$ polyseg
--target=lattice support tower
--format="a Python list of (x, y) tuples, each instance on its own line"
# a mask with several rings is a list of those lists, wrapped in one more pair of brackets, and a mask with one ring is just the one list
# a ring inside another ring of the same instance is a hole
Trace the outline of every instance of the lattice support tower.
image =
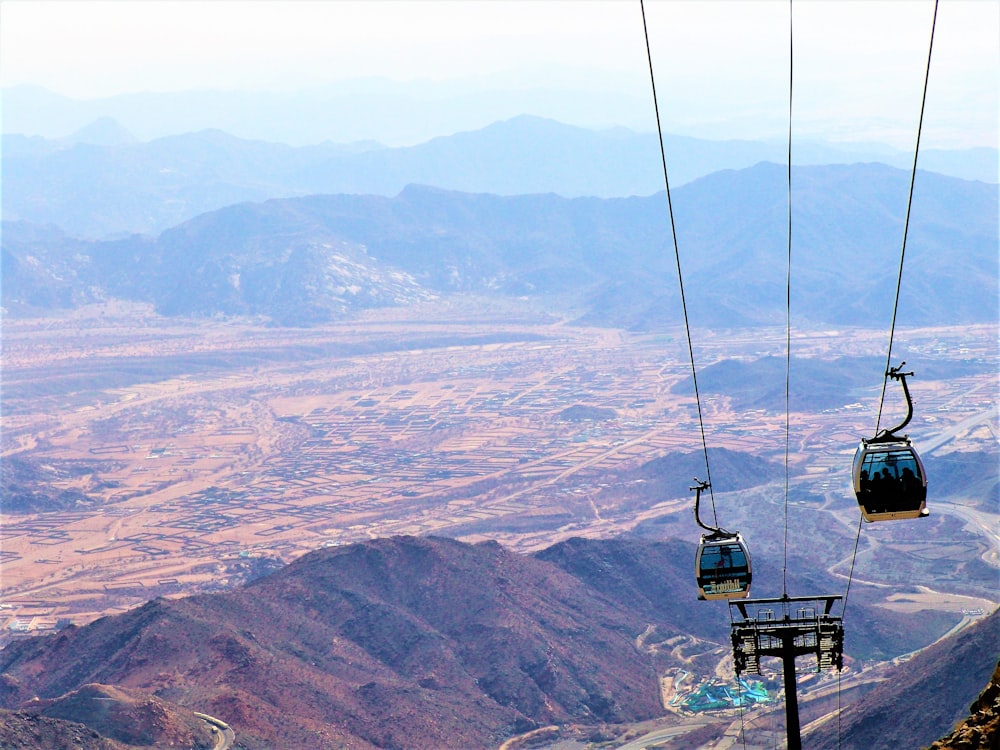
[(753, 672), (760, 674), (760, 659), (763, 655), (782, 658), (785, 695), (788, 744), (788, 750), (801, 750), (800, 728), (797, 705), (797, 689), (795, 677), (795, 658), (799, 656), (816, 655), (818, 670), (843, 669), (843, 631), (842, 618), (830, 615), (834, 602), (843, 597), (837, 595), (810, 597), (783, 597), (771, 599), (750, 599), (730, 601), (730, 606), (738, 609), (743, 620), (733, 619), (731, 635), (736, 673)]

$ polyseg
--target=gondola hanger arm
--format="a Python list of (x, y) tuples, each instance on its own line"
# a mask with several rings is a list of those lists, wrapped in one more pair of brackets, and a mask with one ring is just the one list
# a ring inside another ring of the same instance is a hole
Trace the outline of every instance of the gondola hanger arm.
[(899, 366), (889, 368), (885, 377), (900, 381), (907, 404), (907, 413), (905, 418), (900, 424), (893, 428), (883, 430), (871, 439), (866, 441), (868, 443), (891, 442), (896, 441), (901, 439), (906, 440), (907, 436), (900, 437), (895, 434), (907, 426), (911, 420), (913, 415), (913, 405), (912, 401), (906, 380), (906, 376), (914, 376), (913, 372), (902, 372), (902, 367), (906, 364), (903, 360)]
[(710, 488), (710, 483), (706, 481), (701, 481), (696, 477), (692, 480), (696, 483), (688, 489), (694, 491), (696, 495), (694, 512), (696, 521), (699, 526), (707, 531), (711, 532), (710, 539), (728, 537), (733, 537), (731, 533), (719, 527), (715, 527), (707, 525), (700, 519), (700, 498), (703, 490)]

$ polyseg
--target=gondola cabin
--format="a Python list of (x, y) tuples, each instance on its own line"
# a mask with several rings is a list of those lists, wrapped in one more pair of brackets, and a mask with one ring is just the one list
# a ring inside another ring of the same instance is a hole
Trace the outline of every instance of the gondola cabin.
[(699, 590), (698, 598), (705, 600), (746, 598), (749, 594), (752, 573), (749, 552), (740, 534), (715, 533), (702, 536), (696, 556), (696, 577)]
[(899, 438), (891, 441), (868, 442), (863, 440), (857, 450), (853, 465), (853, 485), (863, 518), (866, 522), (926, 517), (929, 513), (926, 506), (926, 474), (919, 456), (907, 438)]

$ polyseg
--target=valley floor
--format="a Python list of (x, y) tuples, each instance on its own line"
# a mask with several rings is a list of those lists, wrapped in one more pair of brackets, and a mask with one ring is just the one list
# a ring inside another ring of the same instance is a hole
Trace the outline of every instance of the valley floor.
[[(1, 618), (5, 640), (129, 609), (154, 597), (225, 589), (315, 548), (398, 534), (454, 536), (469, 541), (493, 539), (522, 552), (539, 549), (571, 536), (606, 537), (645, 528), (696, 540), (687, 488), (655, 495), (638, 470), (654, 458), (698, 450), (700, 442), (682, 330), (653, 335), (573, 326), (525, 310), (480, 310), (470, 301), (468, 309), (387, 311), (341, 325), (291, 331), (240, 323), (167, 319), (128, 305), (90, 308), (62, 318), (5, 321), (3, 388), (4, 532)], [(976, 488), (934, 486), (932, 479), (932, 522), (919, 522), (916, 535), (877, 524), (865, 528), (853, 580), (884, 588), (887, 610), (962, 612), (961, 627), (997, 606), (1000, 596), (987, 579), (998, 570), (998, 514)], [(794, 538), (835, 540), (815, 561), (846, 582), (858, 513), (849, 489), (849, 461), (858, 436), (868, 432), (878, 390), (872, 388), (842, 407), (792, 415), (791, 473)], [(950, 358), (982, 362), (981, 375), (919, 380), (914, 387), (919, 412), (911, 428), (929, 456), (945, 460), (957, 450), (996, 455), (998, 421), (995, 387), (996, 341), (991, 327), (912, 330), (903, 335), (911, 356), (948, 362)], [(784, 443), (784, 414), (766, 409), (740, 409), (724, 392), (704, 398), (704, 421), (713, 446), (780, 461)], [(695, 333), (698, 363), (772, 356), (784, 351), (783, 330)], [(797, 332), (795, 355), (821, 359), (876, 353), (884, 343), (882, 331)], [(768, 547), (776, 532), (774, 491), (717, 494), (724, 508)], [(576, 421), (566, 409), (583, 406), (615, 416)]]

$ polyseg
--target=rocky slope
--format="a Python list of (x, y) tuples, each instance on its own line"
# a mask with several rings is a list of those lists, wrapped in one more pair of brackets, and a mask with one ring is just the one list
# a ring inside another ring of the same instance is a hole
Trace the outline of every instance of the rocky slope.
[(16, 712), (0, 711), (0, 745), (4, 750), (44, 748), (48, 750), (108, 750), (186, 748), (193, 750), (209, 750), (215, 746), (215, 739), (208, 724), (185, 710), (155, 696), (105, 685), (87, 684), (58, 698), (46, 700), (33, 699)]
[[(924, 747), (946, 734), (968, 713), (968, 707), (988, 682), (996, 664), (997, 645), (1000, 641), (1000, 609), (957, 636), (940, 641), (891, 672), (883, 683), (866, 695), (863, 701), (851, 705), (842, 712), (839, 733), (837, 722), (829, 722), (803, 738), (803, 746), (817, 750), (831, 750), (835, 748), (855, 748), (869, 750)], [(987, 689), (981, 711), (974, 707), (974, 712), (986, 726), (997, 720), (986, 704), (995, 706), (996, 694)], [(941, 745), (942, 748), (991, 747), (987, 745)], [(984, 736), (970, 727), (959, 737)]]
[(928, 750), (1000, 750), (1000, 664), (999, 662), (989, 683), (970, 708), (970, 715), (956, 726), (953, 732), (932, 744)]
[(0, 710), (0, 746), (5, 750), (107, 750), (129, 750), (128, 746), (114, 741), (100, 735), (97, 731), (78, 723), (49, 718), (29, 711), (12, 711)]

